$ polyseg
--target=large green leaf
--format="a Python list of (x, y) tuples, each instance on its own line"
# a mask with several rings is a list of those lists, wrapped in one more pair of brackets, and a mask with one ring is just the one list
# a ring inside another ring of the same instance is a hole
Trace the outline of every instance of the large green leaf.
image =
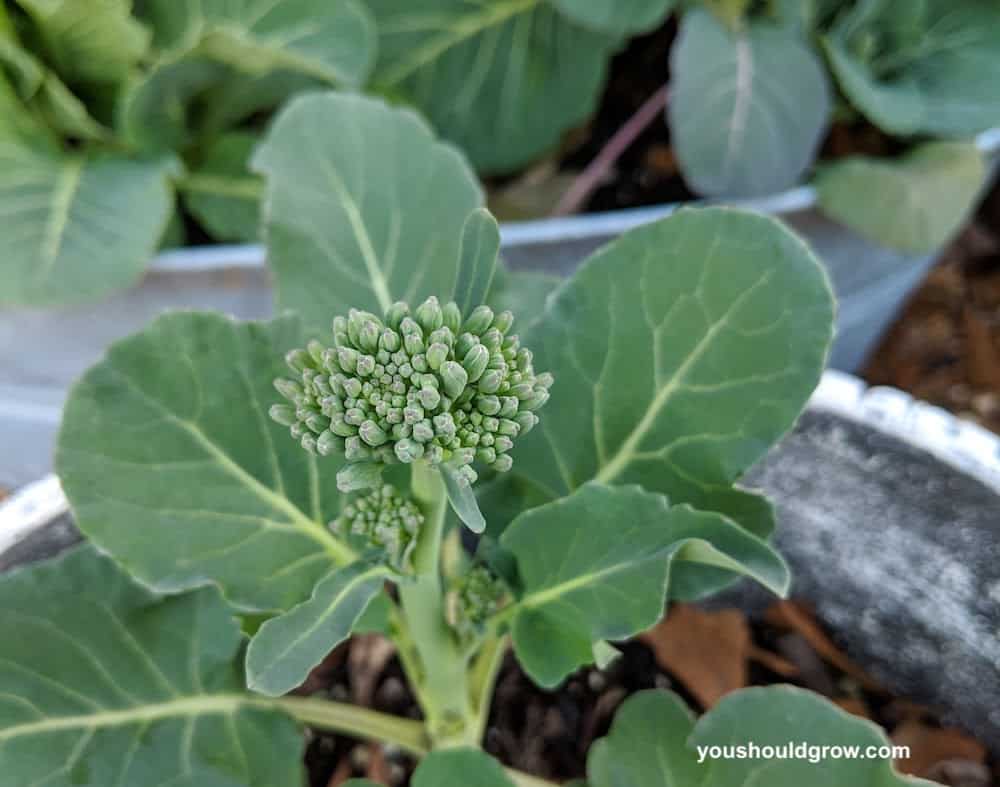
[(170, 784), (179, 787), (226, 787), (303, 784), (302, 737), (293, 721), (245, 692), (239, 659), (243, 640), (238, 625), (216, 590), (208, 588), (180, 597), (159, 598), (128, 578), (121, 570), (90, 547), (82, 547), (56, 560), (0, 577), (0, 627), (0, 787), (61, 787)]
[(658, 25), (675, 4), (676, 0), (551, 0), (552, 4), (567, 16), (585, 26), (602, 31), (622, 34), (639, 32)]
[(856, 156), (838, 160), (823, 168), (817, 180), (820, 204), (824, 212), (861, 234), (882, 245), (915, 253), (930, 253), (940, 249), (961, 226), (973, 208), (982, 188), (986, 174), (985, 161), (973, 143), (937, 142), (921, 145), (902, 158), (890, 160)]
[[(495, 0), (491, 2), (468, 2), (464, 0), (368, 0), (376, 16), (379, 35), (379, 59), (374, 82), (379, 89), (404, 95), (423, 111), (440, 133), (463, 148), (477, 169), (488, 172), (512, 171), (554, 145), (565, 130), (583, 121), (593, 110), (604, 79), (606, 63), (620, 41), (617, 36), (596, 32), (575, 23), (543, 0)], [(583, 3), (566, 0), (567, 4), (582, 9)]]
[(185, 204), (190, 212), (213, 237), (219, 240), (254, 242), (259, 238), (260, 213), (259, 202), (263, 192), (263, 184), (258, 177), (249, 172), (248, 163), (259, 137), (252, 132), (236, 131), (221, 135), (208, 146), (199, 166), (185, 178), (181, 186)]
[(49, 60), (63, 78), (72, 83), (119, 83), (124, 81), (146, 51), (150, 38), (150, 32), (131, 15), (131, 3), (126, 0), (17, 0), (29, 13), (37, 26)]
[(308, 598), (319, 578), (352, 556), (325, 526), (340, 511), (335, 479), (339, 464), (333, 457), (318, 461), (288, 436), (287, 430), (267, 418), (268, 405), (279, 399), (270, 382), (283, 372), (283, 353), (302, 343), (297, 321), (288, 318), (269, 323), (240, 323), (216, 314), (179, 313), (162, 316), (147, 329), (112, 346), (105, 357), (72, 389), (65, 411), (56, 457), (57, 469), (81, 530), (144, 581), (160, 589), (184, 589), (215, 581), (233, 602), (247, 609), (284, 610)]
[(251, 641), (247, 654), (247, 684), (251, 689), (270, 696), (281, 696), (302, 683), (311, 671), (337, 645), (346, 639), (371, 601), (381, 591), (387, 571), (382, 567), (358, 561), (346, 567), (335, 570), (318, 583), (310, 599), (284, 613), (265, 622)]
[(503, 769), (497, 761), (482, 751), (469, 749), (453, 749), (433, 752), (422, 761), (414, 774), (412, 782), (413, 787), (490, 787), (514, 787), (514, 783), (508, 778)]
[(364, 4), (358, 0), (185, 0), (145, 0), (139, 4), (138, 13), (156, 29), (155, 46), (168, 51), (186, 51), (195, 47), (215, 60), (226, 63), (242, 71), (261, 74), (276, 69), (287, 69), (319, 78), (330, 83), (356, 87), (364, 83), (374, 61), (375, 32), (373, 22)]
[(516, 445), (514, 471), (557, 499), (591, 479), (616, 483), (639, 483), (649, 490), (665, 492), (673, 503), (688, 502), (698, 508), (725, 511), (756, 531), (751, 521), (766, 517), (766, 504), (730, 486), (791, 427), (818, 381), (832, 334), (833, 297), (821, 266), (802, 241), (773, 219), (724, 208), (682, 210), (670, 218), (629, 232), (587, 260), (574, 276), (550, 296), (544, 313), (523, 342), (535, 352), (534, 367), (553, 372), (552, 398), (559, 406), (544, 409), (539, 425)]
[[(1000, 80), (1000, 8), (996, 4), (969, 0), (929, 0), (909, 6), (923, 8), (926, 15), (921, 23), (901, 14), (908, 4), (867, 4), (872, 10), (860, 20), (857, 15), (844, 14), (824, 41), (830, 65), (847, 97), (872, 122), (889, 133), (901, 135), (926, 134), (945, 136), (968, 136), (1000, 124), (1000, 103), (996, 87)], [(871, 40), (882, 44), (875, 52), (869, 52)], [(909, 35), (899, 35), (900, 28), (917, 30)]]
[(141, 273), (156, 248), (173, 206), (169, 177), (176, 166), (171, 159), (135, 160), (109, 155), (67, 154), (0, 140), (0, 214), (8, 227), (4, 240), (4, 251), (0, 265), (5, 286), (0, 291), (0, 304), (48, 305), (89, 300), (132, 283)]
[(671, 95), (667, 110), (672, 140), (685, 179), (695, 191), (705, 195), (748, 196), (772, 193), (795, 184), (812, 162), (829, 120), (831, 104), (827, 79), (821, 63), (798, 31), (761, 21), (752, 21), (733, 33), (707, 11), (698, 9), (685, 13), (679, 38), (671, 53)]
[(570, 496), (521, 514), (502, 535), (501, 543), (515, 558), (524, 593), (515, 606), (511, 625), (514, 649), (525, 671), (540, 684), (550, 688), (575, 669), (594, 660), (593, 646), (598, 640), (628, 638), (655, 624), (662, 617), (672, 561), (689, 561), (723, 568), (753, 577), (777, 593), (784, 593), (789, 581), (787, 566), (767, 544), (718, 513), (697, 511), (685, 505), (671, 507), (664, 495), (647, 492), (636, 486), (613, 487), (590, 482)]
[[(830, 786), (861, 785), (868, 787), (931, 787), (931, 782), (895, 773), (889, 758), (865, 755), (870, 746), (877, 750), (890, 744), (878, 726), (849, 714), (818, 695), (789, 685), (746, 689), (729, 695), (696, 723), (680, 697), (666, 691), (644, 691), (631, 696), (619, 709), (609, 735), (592, 746), (587, 762), (589, 787), (753, 787), (798, 787), (807, 783)], [(750, 743), (760, 747), (802, 746), (801, 752), (792, 756), (740, 756), (737, 747), (744, 747), (744, 755), (751, 755)], [(855, 752), (854, 756), (822, 756), (823, 747), (845, 747)], [(709, 747), (724, 747), (735, 755), (727, 759), (709, 759)]]
[(469, 214), (482, 203), (482, 194), (473, 174), (454, 149), (435, 140), (428, 128), (412, 112), (391, 108), (380, 101), (344, 94), (323, 94), (297, 98), (280, 114), (254, 159), (253, 167), (266, 176), (265, 226), (269, 262), (274, 273), (277, 307), (298, 311), (310, 333), (329, 332), (331, 317), (355, 308), (381, 313), (396, 299), (416, 304), (431, 294), (442, 298), (453, 292), (456, 283), (462, 225)]

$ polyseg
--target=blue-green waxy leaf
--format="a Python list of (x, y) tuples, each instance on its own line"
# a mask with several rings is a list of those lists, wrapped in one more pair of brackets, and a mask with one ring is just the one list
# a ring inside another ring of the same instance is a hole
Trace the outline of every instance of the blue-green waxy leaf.
[(397, 299), (416, 304), (430, 295), (442, 296), (455, 290), (462, 228), (467, 215), (482, 203), (482, 194), (473, 174), (454, 149), (437, 141), (415, 113), (390, 107), (380, 101), (343, 94), (323, 94), (297, 98), (280, 115), (253, 160), (254, 167), (266, 176), (265, 230), (278, 307), (300, 313), (310, 334), (330, 331), (331, 316), (356, 308), (381, 314)]
[(777, 192), (796, 183), (813, 161), (828, 123), (831, 107), (830, 92), (823, 66), (799, 32), (760, 21), (751, 22), (732, 32), (707, 11), (698, 9), (685, 13), (678, 40), (671, 53), (671, 95), (667, 111), (673, 144), (685, 179), (700, 195), (751, 196)]
[(500, 243), (499, 225), (486, 208), (480, 208), (469, 215), (462, 229), (458, 275), (453, 299), (464, 314), (469, 314), (476, 307), (486, 302), (497, 266)]
[(48, 59), (64, 78), (77, 84), (117, 84), (125, 80), (148, 48), (150, 32), (131, 15), (131, 2), (123, 0), (18, 0), (37, 27)]
[[(923, 3), (860, 4), (854, 13), (844, 13), (823, 41), (832, 70), (848, 99), (873, 123), (888, 133), (899, 135), (923, 134), (952, 137), (966, 137), (1000, 124), (1000, 102), (997, 98), (997, 85), (1000, 80), (1000, 8), (995, 4), (968, 0), (931, 0)], [(877, 40), (879, 50), (866, 53)], [(910, 18), (901, 16), (909, 10)]]
[[(461, 147), (477, 169), (487, 172), (512, 171), (557, 144), (563, 132), (583, 121), (594, 110), (603, 83), (607, 61), (622, 41), (620, 36), (586, 28), (548, 3), (535, 0), (496, 0), (471, 3), (466, 0), (368, 0), (379, 30), (378, 61), (373, 81), (378, 89), (407, 98), (422, 111), (441, 134)], [(565, 0), (564, 5), (581, 8), (593, 0)]]
[(334, 457), (314, 458), (268, 417), (267, 408), (279, 398), (270, 382), (285, 372), (283, 355), (303, 342), (297, 320), (286, 318), (269, 323), (241, 323), (215, 314), (177, 313), (160, 317), (145, 330), (114, 345), (70, 392), (58, 443), (56, 465), (81, 530), (144, 581), (161, 589), (184, 589), (215, 581), (233, 602), (249, 610), (285, 610), (309, 597), (318, 579), (352, 557), (326, 527), (341, 509), (335, 479), (340, 464)]
[(137, 11), (155, 32), (154, 46), (170, 52), (186, 52), (193, 49), (217, 62), (224, 63), (244, 72), (260, 74), (278, 69), (308, 75), (337, 85), (360, 87), (365, 81), (374, 62), (375, 33), (373, 20), (361, 0), (200, 0), (194, 3), (171, 0), (142, 0)]
[(0, 786), (44, 785), (52, 787), (171, 784), (188, 787), (251, 787), (304, 784), (302, 735), (293, 721), (246, 691), (239, 663), (242, 645), (241, 629), (215, 589), (205, 588), (186, 595), (161, 598), (134, 582), (110, 560), (83, 546), (57, 559), (0, 577), (0, 622), (4, 633), (0, 640)]
[(440, 467), (450, 505), (463, 523), (474, 533), (483, 533), (486, 527), (486, 522), (480, 510), (476, 496), (471, 484), (458, 473), (446, 465)]
[(753, 577), (777, 593), (786, 591), (789, 579), (786, 565), (767, 544), (718, 513), (700, 512), (685, 505), (672, 507), (663, 495), (647, 492), (636, 486), (614, 487), (589, 482), (567, 498), (522, 513), (503, 534), (500, 544), (516, 558), (523, 592), (516, 606), (511, 625), (514, 649), (525, 671), (542, 686), (553, 686), (578, 667), (595, 661), (594, 642), (628, 638), (653, 625), (662, 616), (672, 563), (688, 561), (719, 567)]
[(433, 752), (422, 761), (414, 774), (412, 782), (413, 787), (490, 787), (514, 787), (514, 783), (508, 778), (499, 762), (482, 751), (470, 749), (452, 749)]
[[(870, 787), (931, 787), (931, 782), (895, 773), (890, 759), (864, 758), (867, 747), (887, 747), (889, 743), (881, 728), (842, 710), (818, 695), (789, 685), (745, 689), (728, 695), (697, 722), (679, 697), (667, 691), (644, 691), (631, 696), (619, 709), (608, 736), (593, 744), (587, 761), (588, 787), (746, 787), (765, 784), (769, 787), (799, 787), (804, 784), (843, 785), (866, 785)], [(802, 746), (795, 756), (710, 758), (710, 747), (747, 747), (752, 743), (759, 747)], [(858, 747), (863, 756), (817, 759), (823, 747)]]
[(638, 32), (657, 26), (675, 5), (675, 0), (552, 0), (553, 4), (568, 17), (581, 24), (596, 30), (621, 34)]
[(265, 622), (250, 643), (247, 653), (247, 684), (252, 690), (271, 696), (280, 696), (300, 685), (312, 670), (337, 645), (346, 639), (369, 604), (382, 588), (386, 573), (385, 568), (360, 562), (335, 570), (318, 583), (310, 599), (284, 613)]
[(174, 198), (169, 178), (177, 168), (173, 158), (135, 160), (110, 154), (67, 153), (0, 139), (0, 211), (8, 225), (0, 267), (3, 278), (0, 304), (49, 305), (90, 300), (126, 286), (138, 278), (154, 252), (171, 213)]
[(557, 499), (591, 479), (609, 483), (637, 483), (700, 509), (724, 511), (758, 534), (766, 534), (769, 506), (731, 485), (792, 426), (820, 377), (832, 332), (833, 299), (824, 271), (804, 243), (773, 219), (729, 209), (686, 209), (663, 221), (631, 231), (590, 258), (571, 279), (550, 296), (544, 315), (529, 331), (524, 343), (535, 351), (534, 365), (552, 372), (555, 380), (550, 393), (561, 406), (545, 410), (538, 426), (518, 442), (513, 471)]
[(982, 156), (974, 144), (957, 142), (932, 142), (919, 146), (901, 158), (888, 160), (854, 156), (835, 161), (822, 169), (816, 183), (822, 211), (862, 235), (886, 246), (915, 253), (930, 253), (939, 249), (961, 226), (974, 207), (986, 177), (986, 166)]

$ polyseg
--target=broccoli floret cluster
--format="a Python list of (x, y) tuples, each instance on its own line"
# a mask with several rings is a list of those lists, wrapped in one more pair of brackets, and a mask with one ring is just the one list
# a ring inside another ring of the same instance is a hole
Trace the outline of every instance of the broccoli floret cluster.
[(509, 596), (506, 583), (485, 565), (478, 563), (456, 579), (452, 591), (449, 595), (448, 612), (449, 623), (463, 641), (472, 639), (481, 632), (484, 623), (503, 607)]
[(359, 539), (369, 548), (384, 550), (387, 562), (401, 572), (405, 569), (416, 538), (424, 521), (424, 516), (413, 501), (400, 495), (392, 485), (386, 484), (352, 501), (345, 507), (340, 516), (328, 525), (334, 534), (344, 538), (351, 536)]
[(409, 463), (422, 458), (433, 464), (447, 463), (471, 484), (477, 477), (470, 464), (476, 460), (502, 473), (512, 467), (511, 449), (517, 436), (527, 433), (539, 420), (535, 413), (548, 399), (552, 376), (534, 373), (531, 351), (521, 347), (517, 336), (508, 334), (514, 319), (508, 310), (497, 315), (487, 306), (478, 306), (465, 318), (454, 302), (441, 307), (436, 297), (427, 298), (412, 314), (405, 302), (392, 305), (382, 319), (368, 312), (354, 310), (333, 320), (334, 347), (326, 347), (316, 341), (287, 355), (286, 360), (299, 379), (276, 379), (275, 387), (291, 404), (273, 406), (270, 412), (273, 419), (287, 426), (307, 451), (324, 455), (342, 451), (349, 462)]

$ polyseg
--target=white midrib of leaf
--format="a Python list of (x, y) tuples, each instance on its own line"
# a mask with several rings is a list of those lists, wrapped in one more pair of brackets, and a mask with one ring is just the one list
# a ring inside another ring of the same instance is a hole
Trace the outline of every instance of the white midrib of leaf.
[(373, 290), (382, 312), (387, 312), (393, 302), (385, 276), (379, 264), (379, 259), (369, 235), (359, 208), (350, 191), (328, 161), (324, 161), (324, 169), (343, 204), (344, 209), (360, 249)]
[(733, 112), (727, 135), (727, 147), (724, 170), (729, 173), (733, 161), (741, 154), (751, 103), (751, 93), (754, 69), (752, 48), (746, 35), (740, 35), (736, 43), (735, 53), (736, 59), (736, 82)]
[[(415, 49), (411, 57), (401, 61), (396, 67), (386, 71), (378, 82), (381, 87), (391, 87), (398, 84), (426, 64), (435, 60), (448, 50), (492, 27), (500, 25), (512, 17), (530, 10), (539, 4), (540, 0), (506, 0), (506, 2), (491, 2), (483, 4), (483, 11), (477, 15), (472, 14), (462, 17), (452, 24), (445, 34), (432, 39), (422, 47)], [(382, 27), (379, 33), (384, 34), (403, 31)]]
[(75, 157), (68, 160), (62, 169), (56, 182), (53, 192), (51, 209), (45, 231), (41, 251), (42, 263), (38, 270), (38, 279), (44, 279), (50, 274), (61, 252), (73, 200), (80, 183), (85, 163), (83, 157)]
[(775, 271), (769, 270), (735, 299), (719, 320), (713, 323), (685, 359), (677, 368), (670, 380), (655, 396), (643, 416), (610, 461), (606, 463), (594, 477), (596, 481), (608, 483), (620, 475), (637, 454), (642, 441), (654, 424), (660, 413), (674, 395), (684, 387), (687, 376), (693, 367), (709, 348), (717, 335), (728, 326), (732, 316), (755, 291), (769, 281)]
[(233, 694), (218, 694), (174, 699), (162, 702), (145, 704), (119, 710), (105, 710), (73, 716), (48, 717), (0, 729), (0, 748), (4, 742), (20, 737), (70, 730), (87, 730), (144, 723), (171, 718), (186, 718), (207, 715), (230, 715), (245, 707), (272, 709), (276, 707), (275, 703), (264, 698), (256, 698), (249, 695)]

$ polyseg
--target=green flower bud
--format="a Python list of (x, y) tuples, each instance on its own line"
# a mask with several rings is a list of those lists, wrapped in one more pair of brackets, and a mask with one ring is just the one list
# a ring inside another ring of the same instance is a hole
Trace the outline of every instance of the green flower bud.
[(485, 396), (481, 395), (476, 397), (476, 406), (477, 410), (485, 415), (497, 415), (501, 409), (500, 399), (492, 395)]
[(396, 442), (395, 451), (396, 455), (400, 462), (407, 464), (417, 460), (424, 454), (424, 447), (419, 443), (409, 438), (405, 438)]
[(426, 361), (430, 369), (435, 371), (439, 369), (441, 365), (448, 358), (449, 352), (449, 347), (443, 343), (433, 343), (428, 348), (426, 354)]
[(291, 401), (295, 401), (304, 395), (304, 391), (301, 385), (293, 381), (282, 378), (279, 378), (274, 381), (274, 385), (278, 392), (285, 398)]
[(469, 316), (462, 328), (462, 330), (476, 335), (480, 335), (488, 329), (492, 323), (494, 316), (492, 309), (485, 305), (481, 305), (476, 307)]
[(481, 564), (472, 567), (466, 573), (455, 580), (447, 595), (446, 616), (449, 623), (463, 643), (470, 642), (480, 635), (486, 623), (508, 603), (510, 596), (504, 581), (485, 565)]
[(312, 368), (314, 364), (312, 359), (308, 352), (301, 349), (296, 349), (287, 353), (285, 357), (286, 363), (293, 372), (300, 374), (308, 368)]
[(443, 323), (443, 312), (436, 297), (430, 296), (416, 309), (415, 316), (417, 321), (423, 329), (426, 335), (439, 328)]
[(269, 410), (270, 417), (276, 422), (285, 426), (290, 426), (296, 422), (296, 412), (294, 407), (288, 405), (274, 404)]
[(343, 450), (343, 440), (330, 431), (325, 431), (317, 438), (316, 447), (318, 454), (322, 456), (327, 456), (332, 454), (336, 450)]
[(388, 441), (388, 436), (378, 425), (374, 420), (366, 420), (359, 427), (358, 434), (366, 444), (373, 447), (377, 447), (382, 445)]
[(461, 312), (457, 304), (453, 300), (445, 305), (442, 311), (443, 324), (449, 328), (453, 335), (457, 335), (461, 325), (462, 317)]
[(509, 331), (513, 324), (514, 320), (514, 316), (512, 312), (507, 309), (496, 316), (493, 321), (492, 327), (500, 331), (500, 333), (505, 334)]
[(276, 388), (291, 404), (272, 407), (272, 416), (309, 450), (325, 455), (341, 450), (348, 461), (387, 464), (422, 459), (433, 464), (448, 463), (466, 484), (477, 479), (471, 464), (477, 457), (492, 467), (509, 467), (508, 453), (518, 436), (538, 423), (532, 411), (545, 403), (551, 375), (535, 375), (530, 351), (520, 348), (518, 337), (507, 334), (514, 321), (509, 311), (496, 315), (486, 306), (475, 308), (463, 325), (461, 312), (453, 302), (442, 308), (435, 298), (428, 298), (411, 317), (406, 304), (393, 304), (383, 321), (368, 312), (353, 310), (332, 320), (336, 344), (329, 348), (312, 341), (306, 350), (294, 350), (286, 358), (296, 379), (276, 381)]
[(373, 353), (377, 351), (382, 328), (381, 324), (373, 320), (365, 320), (362, 324), (359, 334), (358, 345), (368, 353)]
[(468, 382), (468, 375), (465, 369), (460, 365), (453, 361), (447, 361), (441, 365), (439, 372), (443, 385), (444, 389), (448, 396), (454, 399), (463, 392)]
[(415, 540), (425, 520), (419, 508), (412, 500), (402, 497), (392, 485), (385, 484), (369, 492), (344, 508), (342, 514), (329, 525), (331, 530), (342, 537), (351, 536), (361, 541), (369, 549), (381, 550), (387, 563), (401, 572), (408, 569), (409, 557), (415, 544)]
[(409, 315), (409, 308), (407, 304), (402, 302), (395, 302), (389, 309), (386, 314), (386, 323), (394, 330), (398, 331), (402, 320)]
[(500, 388), (504, 378), (503, 371), (496, 369), (492, 369), (486, 371), (479, 380), (477, 384), (479, 391), (485, 394), (495, 394)]
[(489, 362), (489, 351), (481, 344), (476, 344), (470, 348), (463, 358), (462, 365), (468, 374), (468, 380), (475, 383), (483, 374)]
[(340, 347), (337, 353), (337, 362), (342, 371), (348, 374), (352, 374), (356, 371), (356, 366), (359, 355), (358, 351), (349, 347)]
[(440, 394), (435, 388), (427, 387), (420, 390), (417, 395), (420, 402), (425, 410), (434, 410), (439, 404), (441, 400)]
[(507, 472), (512, 468), (513, 460), (509, 454), (501, 454), (492, 465), (493, 469), (499, 472)]

